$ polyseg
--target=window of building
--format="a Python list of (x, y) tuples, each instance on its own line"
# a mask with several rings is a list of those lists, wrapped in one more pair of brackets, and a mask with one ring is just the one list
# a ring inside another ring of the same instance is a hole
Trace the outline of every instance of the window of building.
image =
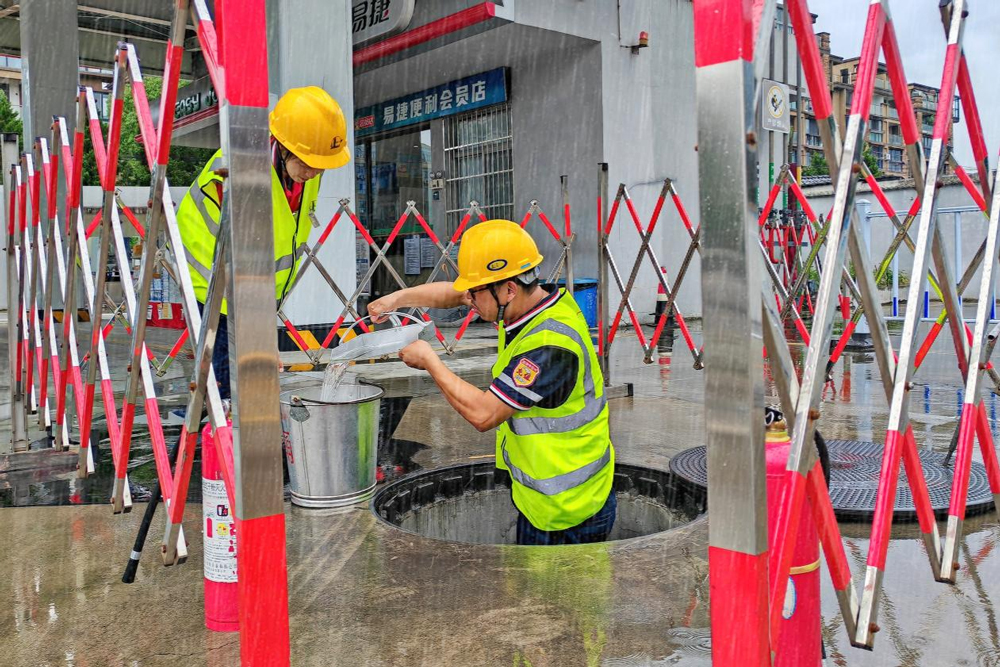
[(922, 140), (922, 145), (925, 153), (925, 157), (930, 152), (932, 145), (933, 141), (933, 137), (928, 135), (923, 135)]
[(16, 56), (0, 55), (0, 68), (18, 70), (22, 70), (22, 65), (21, 58)]
[(873, 131), (869, 133), (869, 140), (874, 143), (882, 143), (884, 140), (884, 136), (882, 132), (875, 132)]
[(104, 92), (100, 92), (95, 90), (94, 93), (95, 102), (98, 116), (101, 120), (107, 122), (110, 118), (109, 102), (110, 100), (110, 93)]
[(806, 145), (814, 148), (821, 147), (822, 144), (820, 135), (818, 125), (815, 119), (807, 119), (806, 140)]
[(840, 72), (841, 83), (845, 84), (849, 84), (849, 77), (850, 75), (847, 69), (842, 69)]
[(889, 149), (889, 155), (890, 161), (897, 162), (901, 162), (903, 157), (903, 153), (901, 149)]
[[(414, 130), (359, 142), (355, 154), (356, 186), (358, 193), (357, 213), (360, 220), (374, 237), (388, 236), (410, 200), (415, 201), (416, 208), (426, 219), (430, 217), (432, 200), (429, 185), (429, 172), (431, 161), (431, 132), (428, 126), (417, 126)], [(403, 234), (419, 231), (417, 223), (411, 217), (401, 230)]]
[[(355, 184), (357, 195), (356, 211), (359, 220), (379, 242), (390, 234), (410, 201), (414, 201), (416, 210), (427, 220), (432, 216), (433, 196), (430, 188), (431, 134), (429, 123), (407, 127), (404, 131), (375, 136), (359, 140), (355, 148)], [(389, 247), (386, 260), (409, 285), (419, 283), (422, 277), (406, 272), (407, 241), (423, 236), (423, 229), (411, 214), (399, 230), (401, 238)], [(377, 298), (398, 288), (394, 278), (386, 269), (380, 268), (372, 275), (372, 280), (365, 293)], [(359, 282), (369, 268), (372, 257), (365, 242), (356, 240), (357, 275)]]
[(501, 104), (449, 119), (445, 134), (445, 146), (446, 213), (448, 234), (455, 232), (472, 199), (476, 200), (488, 218), (514, 219), (514, 198), (511, 109), (509, 104)]

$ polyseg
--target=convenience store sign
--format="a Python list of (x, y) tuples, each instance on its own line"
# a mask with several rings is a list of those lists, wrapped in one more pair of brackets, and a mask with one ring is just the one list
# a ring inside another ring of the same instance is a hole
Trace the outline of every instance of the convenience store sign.
[(421, 123), (431, 120), (497, 104), (507, 100), (506, 67), (492, 70), (460, 79), (432, 88), (359, 109), (355, 114), (355, 136), (360, 137)]

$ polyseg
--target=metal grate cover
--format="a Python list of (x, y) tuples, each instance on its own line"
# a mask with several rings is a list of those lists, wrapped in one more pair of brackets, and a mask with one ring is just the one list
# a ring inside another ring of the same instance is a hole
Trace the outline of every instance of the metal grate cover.
[[(873, 518), (883, 447), (872, 442), (849, 440), (828, 440), (831, 465), (830, 496), (837, 518), (851, 520), (869, 520)], [(952, 469), (942, 466), (946, 454), (932, 451), (920, 451), (919, 453), (933, 508), (938, 518), (946, 518), (951, 493)], [(707, 464), (705, 446), (700, 446), (683, 451), (670, 460), (670, 470), (682, 480), (702, 488), (707, 487)], [(991, 510), (993, 501), (984, 467), (981, 463), (973, 462), (970, 474), (970, 483), (966, 515), (981, 514)], [(916, 513), (904, 468), (900, 467), (894, 518), (898, 521), (911, 521), (916, 519)]]

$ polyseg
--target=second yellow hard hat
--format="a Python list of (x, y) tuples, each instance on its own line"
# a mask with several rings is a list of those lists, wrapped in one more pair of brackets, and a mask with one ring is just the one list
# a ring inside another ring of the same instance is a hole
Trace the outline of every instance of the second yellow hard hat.
[(343, 112), (337, 102), (324, 90), (315, 86), (290, 89), (281, 97), (269, 115), (270, 132), (281, 144), (310, 167), (324, 170), (338, 168), (348, 163), (351, 156), (347, 139), (347, 126)]

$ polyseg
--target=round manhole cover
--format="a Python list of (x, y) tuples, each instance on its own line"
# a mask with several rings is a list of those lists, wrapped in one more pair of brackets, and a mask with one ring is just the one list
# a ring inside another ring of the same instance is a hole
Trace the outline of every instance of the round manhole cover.
[[(406, 477), (388, 485), (376, 493), (371, 502), (372, 511), (382, 520), (405, 531), (436, 539), (479, 544), (515, 544), (517, 514), (510, 497), (510, 479), (506, 472), (497, 470), (492, 461), (424, 471)], [(615, 462), (614, 486), (618, 505), (616, 521), (609, 540), (621, 540), (664, 531), (689, 522), (706, 510), (706, 495), (704, 490), (680, 483), (672, 473)]]
[[(849, 440), (828, 440), (827, 445), (829, 450), (831, 467), (830, 498), (836, 514), (839, 518), (853, 520), (869, 520), (873, 518), (883, 451), (883, 447), (872, 442)], [(950, 501), (953, 468), (944, 466), (945, 453), (920, 450), (919, 454), (932, 505), (938, 518), (946, 518)], [(707, 487), (707, 466), (705, 446), (685, 450), (670, 460), (670, 471), (696, 488)], [(971, 472), (966, 515), (984, 514), (992, 508), (993, 500), (984, 465), (973, 461)], [(904, 521), (916, 520), (916, 513), (905, 471), (901, 466), (897, 487), (894, 519)]]

